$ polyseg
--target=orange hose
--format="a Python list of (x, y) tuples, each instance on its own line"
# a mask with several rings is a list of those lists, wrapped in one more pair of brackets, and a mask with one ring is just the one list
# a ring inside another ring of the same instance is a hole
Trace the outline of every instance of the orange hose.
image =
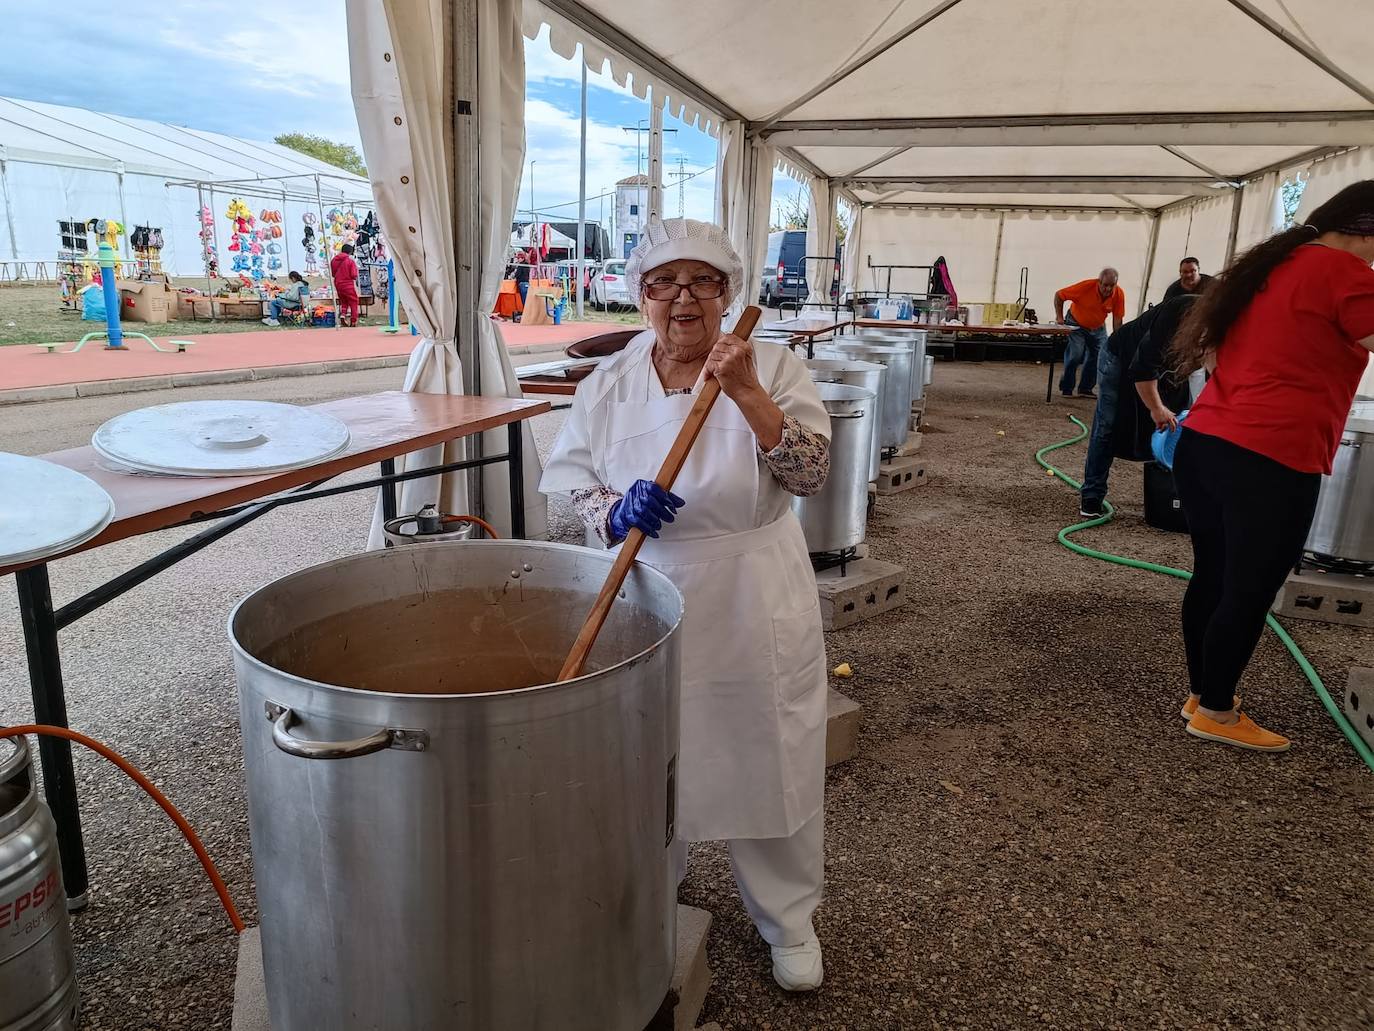
[(481, 518), (469, 515), (446, 515), (441, 518), (444, 523), (465, 523), (474, 524), (482, 528), (491, 540), (500, 540), (499, 536), (491, 525)]
[(111, 748), (83, 734), (66, 728), (49, 725), (23, 725), (0, 728), (0, 739), (36, 734), (62, 738), (82, 744), (111, 762), (132, 779), (160, 806), (175, 823), (194, 851), (210, 879), (236, 933), (243, 933), (245, 926), (230, 897), (227, 888), (214, 863), (194, 830), (181, 814), (147, 777)]

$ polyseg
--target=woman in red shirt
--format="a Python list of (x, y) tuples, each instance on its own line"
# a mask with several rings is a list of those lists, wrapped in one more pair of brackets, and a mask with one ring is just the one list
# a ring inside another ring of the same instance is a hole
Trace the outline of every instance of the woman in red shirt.
[(1183, 602), (1182, 619), (1191, 689), (1183, 709), (1190, 735), (1259, 751), (1286, 751), (1288, 739), (1257, 726), (1240, 708), (1234, 691), (1256, 645), (1273, 599), (1300, 555), (1313, 519), (1322, 474), (1329, 471), (1374, 338), (1374, 179), (1351, 184), (1313, 212), (1306, 223), (1276, 235), (1253, 248), (1220, 275), (1194, 307), (1175, 340), (1174, 353), (1182, 374), (1215, 364), (1210, 380), (1189, 414), (1174, 457), (1174, 475), (1194, 546), (1194, 573)]

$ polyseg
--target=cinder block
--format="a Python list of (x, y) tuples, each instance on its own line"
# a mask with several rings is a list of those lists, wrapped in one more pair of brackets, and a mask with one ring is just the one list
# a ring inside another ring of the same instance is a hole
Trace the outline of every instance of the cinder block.
[(1350, 674), (1344, 699), (1344, 713), (1364, 741), (1374, 749), (1374, 669), (1358, 667), (1352, 667)]
[(857, 740), (861, 716), (861, 706), (831, 687), (828, 693), (828, 710), (826, 740), (826, 766), (830, 767), (854, 757), (857, 750)]
[(77, 384), (77, 396), (82, 397), (103, 396), (130, 392), (169, 389), (174, 386), (173, 375), (117, 379)]
[(1363, 627), (1374, 627), (1374, 578), (1305, 570), (1300, 573), (1290, 573), (1273, 604), (1273, 612), (1292, 618)]
[[(917, 432), (913, 429), (906, 441), (902, 446), (898, 448), (896, 453), (897, 457), (909, 457), (917, 453), (920, 449), (923, 439), (922, 433)], [(913, 415), (913, 422), (917, 419)]]
[(870, 558), (862, 558), (847, 563), (844, 573), (835, 567), (817, 573), (817, 586), (824, 630), (840, 629), (899, 607), (904, 603), (905, 570), (899, 566)]
[(920, 461), (913, 456), (895, 458), (881, 463), (877, 485), (877, 494), (885, 496), (900, 493), (921, 486), (925, 481), (925, 471)]
[[(681, 904), (677, 908), (677, 956), (669, 992), (659, 1013), (645, 1031), (692, 1031), (696, 1026), (712, 977), (707, 961), (706, 942), (712, 919), (710, 912)], [(239, 937), (239, 952), (234, 997), (231, 1031), (270, 1031), (259, 927), (246, 929)]]

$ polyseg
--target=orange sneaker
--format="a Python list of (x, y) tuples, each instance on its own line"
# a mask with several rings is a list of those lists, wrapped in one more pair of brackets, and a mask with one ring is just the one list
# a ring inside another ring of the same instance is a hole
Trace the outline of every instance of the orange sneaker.
[[(1197, 710), (1199, 702), (1190, 695), (1186, 700), (1180, 711), (1181, 717), (1186, 721), (1191, 719), (1193, 715)], [(1240, 696), (1237, 695), (1233, 697), (1233, 709), (1239, 709), (1241, 704)]]
[(1242, 712), (1237, 712), (1238, 720), (1235, 724), (1223, 724), (1195, 712), (1186, 729), (1189, 734), (1204, 739), (1247, 749), (1269, 752), (1287, 751), (1290, 746), (1289, 740), (1281, 735), (1263, 729)]

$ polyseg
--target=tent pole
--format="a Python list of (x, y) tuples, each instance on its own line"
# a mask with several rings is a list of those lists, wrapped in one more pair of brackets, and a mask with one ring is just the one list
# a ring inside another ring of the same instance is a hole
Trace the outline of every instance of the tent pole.
[(585, 280), (586, 265), (585, 254), (586, 201), (587, 117), (587, 74), (586, 53), (582, 50), (581, 57), (580, 151), (579, 154), (579, 189), (577, 246), (578, 250), (577, 279), (575, 286), (576, 306), (576, 316), (580, 322), (584, 316), (584, 298), (583, 284)]
[(1233, 260), (1237, 244), (1239, 223), (1241, 214), (1244, 192), (1244, 185), (1234, 190), (1227, 246), (1225, 254), (1224, 267), (1229, 267)]
[(1374, 90), (1346, 72), (1314, 47), (1283, 28), (1279, 23), (1257, 8), (1251, 0), (1227, 0), (1231, 5), (1263, 27), (1267, 31), (1333, 78), (1368, 102), (1374, 105)]
[(648, 167), (647, 171), (649, 180), (648, 193), (648, 210), (649, 218), (657, 217), (662, 218), (662, 185), (663, 135), (663, 98), (655, 92), (651, 92), (649, 154)]
[(10, 245), (12, 260), (18, 261), (17, 241), (7, 171), (8, 162), (0, 159), (0, 190), (3, 194), (5, 207), (5, 215)]
[[(208, 189), (208, 200), (211, 216), (211, 241), (215, 247), (216, 265), (219, 266), (224, 257), (219, 248), (218, 241), (217, 221), (215, 211), (215, 202), (213, 184)], [(209, 273), (209, 267), (207, 262), (207, 290), (211, 298), (209, 305), (212, 321), (217, 321), (213, 299), (214, 291), (211, 277)], [(224, 271), (220, 266), (220, 273), (223, 277)]]
[[(332, 303), (335, 318), (334, 325), (335, 330), (340, 329), (341, 319), (340, 305), (334, 285), (330, 261), (332, 257), (326, 244), (324, 248), (324, 273), (329, 286), (329, 295)], [(320, 187), (319, 175), (315, 175), (314, 180), (317, 211), (319, 221), (317, 239), (322, 243), (327, 239)]]
[(119, 162), (116, 166), (117, 193), (119, 200), (120, 222), (124, 229), (123, 237), (121, 246), (126, 260), (131, 258), (129, 238), (130, 234), (127, 220), (124, 187), (123, 163)]
[(1141, 293), (1137, 308), (1137, 317), (1145, 311), (1148, 292), (1157, 248), (1160, 226), (1160, 217), (1157, 213), (1153, 218), (1150, 238), (1147, 250)]
[(999, 271), (1002, 247), (1005, 216), (1005, 212), (999, 212), (999, 216), (995, 246), (990, 299), (990, 303), (996, 303), (996, 293)]
[(291, 271), (290, 246), (289, 240), (291, 235), (287, 230), (286, 212), (287, 196), (286, 190), (282, 189), (282, 206), (280, 210), (282, 221), (280, 224), (284, 232), (282, 237), (284, 244), (285, 264), (288, 272)]
[[(478, 80), (480, 18), (478, 0), (455, 0), (445, 5), (444, 28), (451, 56), (449, 109), (453, 112), (449, 148), (453, 163), (453, 219), (456, 314), (454, 346), (460, 365), (464, 394), (482, 395), (485, 387), (482, 366), (482, 323), (488, 319), (485, 312), (477, 310), (483, 261), (482, 226), (482, 179), (479, 155), (479, 121), (482, 103), (496, 103), (494, 98), (480, 96)], [(475, 467), (467, 473), (468, 512), (488, 517), (483, 470)], [(464, 440), (466, 459), (485, 457), (485, 434), (475, 434)], [(504, 384), (499, 379), (492, 385), (495, 393), (504, 394)], [(509, 234), (509, 226), (501, 227), (503, 239)], [(536, 212), (531, 210), (531, 227), (537, 220)], [(488, 183), (487, 188), (499, 189), (500, 183)]]

